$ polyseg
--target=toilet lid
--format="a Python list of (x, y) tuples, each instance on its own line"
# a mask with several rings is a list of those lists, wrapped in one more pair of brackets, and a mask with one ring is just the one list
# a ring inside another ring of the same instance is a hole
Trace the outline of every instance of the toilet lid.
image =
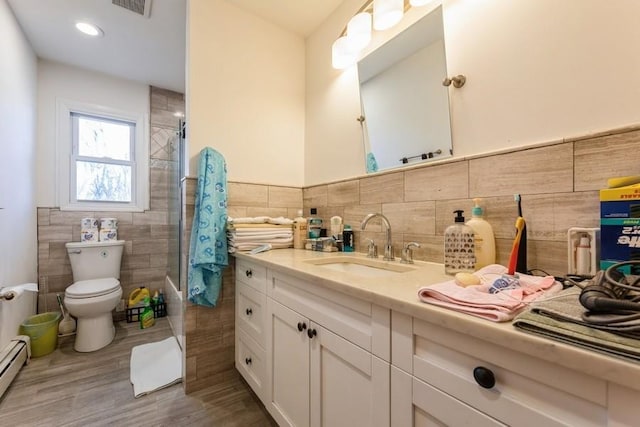
[(100, 296), (110, 293), (118, 289), (121, 283), (115, 278), (103, 278), (101, 279), (97, 279), (78, 281), (66, 288), (65, 295), (72, 298), (84, 298)]

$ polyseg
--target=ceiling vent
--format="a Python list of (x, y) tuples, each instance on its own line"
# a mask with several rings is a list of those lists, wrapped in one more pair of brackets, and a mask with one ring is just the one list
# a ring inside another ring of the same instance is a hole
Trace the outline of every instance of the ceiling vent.
[(128, 10), (143, 16), (149, 18), (150, 14), (151, 4), (151, 0), (112, 0), (112, 4), (122, 7)]

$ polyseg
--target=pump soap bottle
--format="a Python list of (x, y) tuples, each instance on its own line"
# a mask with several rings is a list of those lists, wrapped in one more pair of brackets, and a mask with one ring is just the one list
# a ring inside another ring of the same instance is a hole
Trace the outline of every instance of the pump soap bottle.
[(298, 209), (298, 217), (294, 218), (293, 227), (293, 243), (294, 249), (305, 249), (306, 240), (308, 236), (308, 229), (307, 218), (302, 217), (303, 211)]
[(461, 272), (473, 273), (475, 268), (474, 233), (472, 228), (465, 224), (465, 219), (463, 215), (464, 210), (456, 210), (455, 222), (446, 229), (444, 235), (444, 261), (446, 274), (455, 274)]
[(488, 265), (495, 263), (496, 256), (495, 245), (495, 237), (492, 227), (489, 222), (483, 218), (483, 211), (480, 205), (481, 199), (475, 197), (473, 200), (475, 205), (472, 210), (472, 218), (465, 224), (473, 229), (474, 234), (475, 268), (477, 270)]

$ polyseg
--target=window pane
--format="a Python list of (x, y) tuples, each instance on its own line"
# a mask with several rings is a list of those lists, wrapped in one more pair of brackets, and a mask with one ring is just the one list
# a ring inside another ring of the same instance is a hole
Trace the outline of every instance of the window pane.
[(76, 179), (77, 187), (76, 192), (77, 200), (100, 201), (131, 202), (131, 166), (78, 161), (76, 164)]
[(132, 127), (127, 123), (121, 122), (103, 121), (99, 119), (83, 116), (78, 116), (78, 153), (80, 156), (101, 157), (106, 157), (121, 160), (130, 160), (131, 146), (130, 148)]

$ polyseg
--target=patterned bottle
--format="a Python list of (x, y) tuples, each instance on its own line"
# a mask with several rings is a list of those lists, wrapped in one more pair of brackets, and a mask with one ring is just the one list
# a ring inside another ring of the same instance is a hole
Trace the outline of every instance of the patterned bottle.
[(446, 228), (444, 235), (444, 261), (446, 274), (455, 274), (461, 272), (471, 272), (475, 271), (475, 262), (474, 233), (472, 228), (465, 224), (465, 219), (463, 215), (464, 210), (456, 210), (455, 223)]

